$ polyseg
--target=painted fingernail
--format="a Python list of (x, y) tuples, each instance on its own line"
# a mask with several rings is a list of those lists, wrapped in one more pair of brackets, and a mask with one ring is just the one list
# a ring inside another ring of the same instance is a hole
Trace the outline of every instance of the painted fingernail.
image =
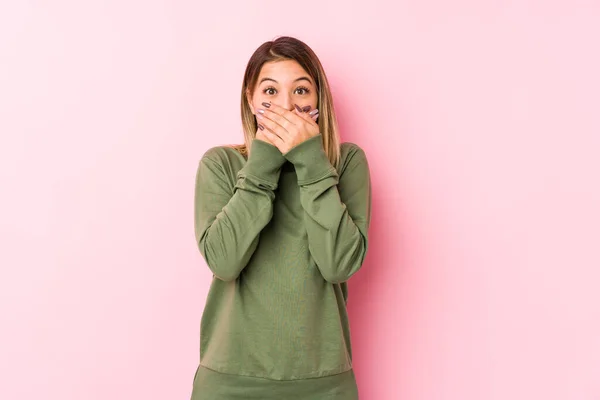
[(264, 126), (260, 124), (258, 124), (258, 128), (261, 130), (264, 130)]
[(315, 109), (308, 114), (312, 116), (318, 113), (320, 111), (317, 109)]
[(307, 112), (311, 110), (311, 107), (312, 106), (308, 105), (302, 108), (302, 110), (303, 112)]
[(298, 112), (303, 112), (302, 108), (301, 108), (296, 104), (294, 104), (295, 107)]
[(310, 117), (316, 120), (319, 116), (319, 113), (317, 113), (312, 116)]
[(263, 101), (262, 105), (267, 108), (268, 108), (272, 105), (270, 103), (264, 102)]
[(262, 109), (258, 109), (257, 112), (261, 114), (264, 114), (265, 112), (266, 111)]

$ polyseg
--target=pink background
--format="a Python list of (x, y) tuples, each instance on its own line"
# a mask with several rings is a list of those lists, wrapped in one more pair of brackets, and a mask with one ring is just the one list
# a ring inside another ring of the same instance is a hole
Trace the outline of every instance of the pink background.
[(600, 56), (600, 3), (589, 1), (370, 1), (353, 7), (342, 0), (325, 2), (78, 1), (3, 1), (0, 10), (0, 187), (1, 193), (0, 254), (0, 398), (64, 400), (145, 399), (188, 399), (198, 358), (200, 317), (211, 276), (195, 245), (193, 231), (193, 191), (197, 161), (209, 146), (242, 141), (238, 99), (244, 65), (258, 44), (288, 33), (306, 41), (319, 54), (331, 80), (344, 140), (361, 144), (370, 159), (373, 184), (373, 213), (369, 255), (362, 271), (351, 280), (350, 307), (356, 370), (362, 400), (600, 399)]

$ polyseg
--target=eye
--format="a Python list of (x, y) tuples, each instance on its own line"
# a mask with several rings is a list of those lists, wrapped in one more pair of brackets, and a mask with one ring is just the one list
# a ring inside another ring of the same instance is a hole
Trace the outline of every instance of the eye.
[(264, 88), (263, 93), (265, 93), (269, 95), (274, 95), (276, 93), (276, 89), (272, 87), (269, 87), (265, 89)]
[(310, 91), (308, 88), (304, 87), (298, 87), (296, 90), (297, 93), (301, 95), (304, 95), (309, 93)]

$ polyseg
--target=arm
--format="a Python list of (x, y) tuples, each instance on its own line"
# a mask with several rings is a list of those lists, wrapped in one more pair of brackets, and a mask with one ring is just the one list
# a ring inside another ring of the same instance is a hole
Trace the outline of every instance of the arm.
[(364, 151), (357, 147), (348, 155), (349, 159), (341, 177), (329, 161), (322, 147), (322, 135), (320, 134), (299, 144), (284, 155), (295, 166), (300, 188), (301, 203), (304, 209), (304, 219), (308, 237), (310, 252), (325, 280), (332, 283), (338, 283), (346, 281), (361, 268), (367, 251), (371, 196), (369, 167)]
[(209, 150), (202, 158), (197, 171), (195, 190), (195, 236), (200, 251), (210, 269), (217, 278), (226, 281), (235, 280), (249, 261), (258, 244), (259, 234), (271, 219), (273, 212), (274, 191), (277, 187), (281, 167), (285, 160), (277, 148), (261, 140), (254, 140), (251, 145), (250, 154), (247, 162), (237, 175), (237, 181), (233, 188), (218, 158), (211, 155)]

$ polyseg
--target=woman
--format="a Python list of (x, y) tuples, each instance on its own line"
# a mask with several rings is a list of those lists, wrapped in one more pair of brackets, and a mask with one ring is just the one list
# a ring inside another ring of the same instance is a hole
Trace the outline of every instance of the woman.
[(195, 194), (195, 233), (200, 252), (214, 275), (201, 321), (200, 362), (194, 378), (192, 400), (265, 399), (289, 400), (298, 399), (352, 400), (358, 398), (356, 380), (352, 369), (350, 336), (347, 309), (347, 280), (360, 269), (366, 254), (371, 195), (369, 169), (364, 151), (354, 143), (340, 143), (330, 88), (321, 64), (314, 52), (303, 42), (291, 37), (281, 37), (263, 44), (254, 52), (246, 68), (241, 95), (241, 111), (245, 140), (244, 145), (214, 147), (205, 152), (198, 166)]

